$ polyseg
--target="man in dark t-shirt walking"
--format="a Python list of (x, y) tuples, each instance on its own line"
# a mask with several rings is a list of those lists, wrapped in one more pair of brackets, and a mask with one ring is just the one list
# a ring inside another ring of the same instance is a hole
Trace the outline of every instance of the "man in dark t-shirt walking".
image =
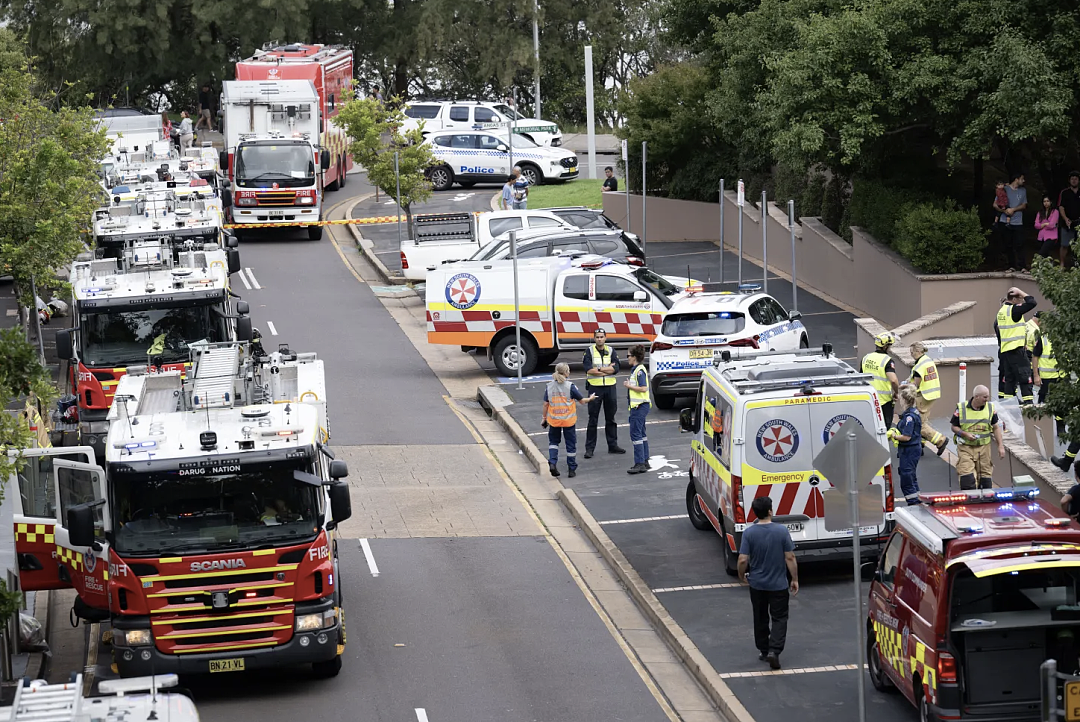
[(749, 584), (753, 613), (755, 643), (760, 653), (759, 659), (768, 662), (772, 669), (780, 669), (779, 656), (785, 646), (788, 616), (789, 594), (796, 595), (799, 589), (797, 564), (795, 559), (793, 542), (786, 526), (772, 522), (772, 499), (766, 496), (754, 499), (751, 506), (757, 521), (743, 532), (738, 563), (739, 580)]
[(212, 132), (214, 131), (213, 118), (214, 105), (212, 92), (208, 83), (204, 83), (199, 92), (199, 118), (195, 126), (196, 131), (205, 124), (206, 129)]

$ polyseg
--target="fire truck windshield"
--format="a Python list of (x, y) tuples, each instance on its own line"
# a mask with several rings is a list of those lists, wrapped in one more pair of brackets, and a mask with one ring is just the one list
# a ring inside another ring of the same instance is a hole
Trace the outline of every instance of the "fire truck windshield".
[[(136, 364), (156, 363), (158, 357), (163, 364), (189, 361), (188, 344), (197, 341), (222, 342), (227, 340), (223, 305), (219, 299), (210, 303), (180, 307), (137, 310), (104, 309), (96, 313), (81, 313), (80, 318), (80, 361), (89, 368), (114, 367)], [(163, 336), (163, 344), (154, 345)]]
[(279, 187), (292, 187), (310, 185), (315, 182), (315, 166), (312, 145), (302, 141), (261, 141), (241, 144), (236, 153), (236, 179), (238, 185), (246, 187), (272, 187), (275, 183)]
[[(309, 462), (281, 461), (260, 466), (252, 472), (237, 464), (238, 472), (214, 474), (219, 468), (205, 466), (187, 470), (181, 467), (195, 464), (178, 464), (175, 470), (115, 474), (110, 484), (114, 504), (115, 548), (120, 554), (196, 553), (277, 543), (295, 543), (315, 537), (321, 525), (319, 487), (293, 479), (295, 470), (311, 472)], [(206, 474), (184, 475), (203, 470)]]

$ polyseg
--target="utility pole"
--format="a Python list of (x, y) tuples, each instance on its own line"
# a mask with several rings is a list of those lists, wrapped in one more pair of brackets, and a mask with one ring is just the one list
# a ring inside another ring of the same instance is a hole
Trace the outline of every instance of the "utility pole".
[(540, 73), (539, 42), (538, 15), (539, 15), (538, 0), (534, 0), (533, 32), (534, 48), (534, 68), (535, 116), (537, 120), (541, 119)]

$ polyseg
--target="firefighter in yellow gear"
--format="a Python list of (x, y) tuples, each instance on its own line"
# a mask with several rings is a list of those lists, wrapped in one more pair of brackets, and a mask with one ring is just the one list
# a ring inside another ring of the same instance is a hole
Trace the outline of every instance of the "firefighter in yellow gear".
[(995, 318), (994, 327), (999, 343), (999, 400), (1015, 395), (1017, 386), (1020, 387), (1021, 405), (1029, 405), (1033, 403), (1032, 383), (1033, 379), (1031, 366), (1025, 347), (1027, 339), (1027, 324), (1024, 319), (1024, 314), (1034, 309), (1037, 303), (1035, 299), (1016, 287), (1008, 289), (1006, 297)]
[(896, 341), (895, 336), (889, 332), (883, 332), (874, 337), (875, 351), (867, 354), (863, 357), (861, 365), (861, 372), (872, 375), (871, 384), (877, 393), (881, 405), (886, 427), (891, 427), (894, 413), (894, 401), (898, 392), (899, 384), (893, 360), (889, 353), (890, 348)]
[(1000, 458), (1005, 459), (1005, 450), (1001, 428), (994, 404), (989, 402), (989, 389), (984, 385), (974, 387), (972, 399), (959, 403), (950, 421), (958, 451), (957, 473), (960, 478), (961, 489), (990, 488), (992, 484), (993, 461), (990, 450), (991, 436), (996, 441)]
[(927, 353), (926, 347), (920, 342), (913, 342), (909, 348), (910, 354), (915, 360), (908, 383), (912, 384), (917, 389), (916, 406), (922, 419), (921, 434), (922, 438), (937, 447), (937, 452), (939, 456), (943, 453), (948, 443), (947, 438), (930, 425), (930, 412), (934, 403), (941, 395), (941, 386), (937, 367)]

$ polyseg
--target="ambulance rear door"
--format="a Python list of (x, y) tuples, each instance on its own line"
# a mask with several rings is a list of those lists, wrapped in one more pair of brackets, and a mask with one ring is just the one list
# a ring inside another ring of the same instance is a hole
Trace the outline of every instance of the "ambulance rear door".
[(755, 498), (767, 496), (772, 498), (774, 521), (787, 525), (796, 544), (802, 541), (817, 539), (814, 521), (820, 513), (820, 497), (813, 471), (814, 448), (811, 440), (812, 428), (807, 396), (747, 401), (742, 435), (743, 456), (742, 471), (742, 500), (747, 523), (756, 521), (750, 505)]
[[(813, 457), (817, 456), (835, 435), (840, 426), (850, 418), (854, 418), (869, 433), (875, 438), (881, 440), (885, 438), (879, 431), (874, 396), (868, 391), (826, 392), (819, 396), (809, 398), (816, 400), (808, 405), (813, 431), (810, 439)], [(818, 501), (821, 506), (820, 516), (813, 521), (817, 531), (817, 537), (822, 539), (847, 537), (851, 535), (851, 531), (831, 532), (825, 530), (823, 501), (818, 493)], [(880, 472), (872, 481), (881, 497), (883, 508), (885, 503), (885, 485), (883, 476)], [(884, 534), (884, 526), (862, 527), (861, 536)], [(819, 473), (820, 481), (818, 486), (821, 490), (834, 489), (833, 484)]]

